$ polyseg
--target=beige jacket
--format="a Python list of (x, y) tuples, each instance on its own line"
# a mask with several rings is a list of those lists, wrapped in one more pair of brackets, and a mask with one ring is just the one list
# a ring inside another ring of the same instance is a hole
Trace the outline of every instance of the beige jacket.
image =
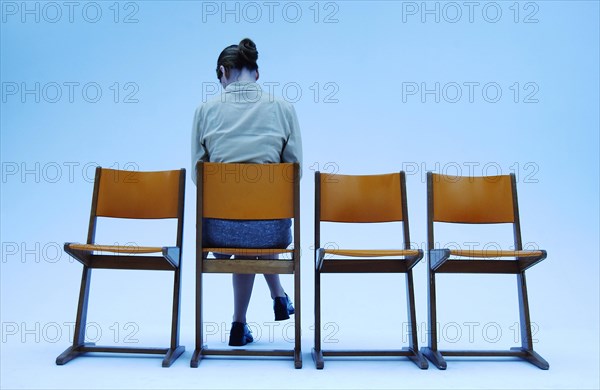
[(222, 94), (199, 106), (195, 113), (192, 131), (192, 178), (196, 184), (196, 164), (199, 160), (217, 162), (277, 163), (282, 162), (299, 162), (302, 167), (302, 146), (299, 125), (293, 105), (264, 92), (256, 82), (235, 82), (228, 85)]

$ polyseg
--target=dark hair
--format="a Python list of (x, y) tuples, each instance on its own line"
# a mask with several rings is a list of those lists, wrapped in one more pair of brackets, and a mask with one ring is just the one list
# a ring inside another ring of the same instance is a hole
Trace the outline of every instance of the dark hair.
[(250, 38), (243, 38), (238, 45), (232, 45), (225, 48), (218, 57), (217, 66), (216, 70), (219, 81), (223, 75), (219, 68), (223, 66), (226, 72), (226, 77), (229, 74), (229, 70), (246, 68), (250, 70), (257, 70), (258, 68), (257, 62), (258, 54), (255, 43)]

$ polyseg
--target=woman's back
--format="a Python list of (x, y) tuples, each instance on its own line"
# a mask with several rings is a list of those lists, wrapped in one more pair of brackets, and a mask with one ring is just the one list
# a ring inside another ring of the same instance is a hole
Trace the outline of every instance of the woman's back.
[(302, 150), (300, 132), (294, 108), (291, 104), (264, 92), (256, 82), (233, 82), (227, 86), (223, 94), (201, 105), (196, 112), (192, 135), (192, 161), (194, 165), (198, 160), (216, 162), (278, 163), (279, 162), (301, 162)]

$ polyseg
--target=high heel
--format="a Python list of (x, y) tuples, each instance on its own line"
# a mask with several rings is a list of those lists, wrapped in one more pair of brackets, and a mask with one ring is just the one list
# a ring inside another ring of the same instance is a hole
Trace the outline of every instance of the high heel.
[(249, 328), (246, 323), (237, 322), (233, 322), (232, 327), (230, 333), (229, 346), (243, 346), (249, 343), (253, 342), (253, 337)]
[(285, 294), (285, 297), (276, 297), (274, 300), (274, 308), (275, 320), (278, 321), (286, 320), (290, 318), (290, 315), (296, 313), (292, 303), (287, 294)]

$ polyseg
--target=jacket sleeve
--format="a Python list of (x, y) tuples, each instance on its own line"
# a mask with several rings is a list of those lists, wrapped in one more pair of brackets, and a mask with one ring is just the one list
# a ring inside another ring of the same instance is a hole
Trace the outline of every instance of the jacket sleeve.
[(191, 168), (192, 179), (195, 184), (197, 184), (197, 174), (196, 165), (198, 161), (208, 161), (209, 157), (204, 145), (203, 138), (204, 129), (202, 127), (203, 120), (202, 119), (202, 107), (199, 107), (196, 111), (194, 117), (192, 129), (191, 144), (191, 156), (192, 170)]
[(290, 104), (287, 113), (287, 120), (289, 128), (289, 132), (288, 137), (283, 149), (281, 158), (282, 162), (298, 162), (300, 166), (300, 175), (302, 175), (302, 160), (303, 156), (301, 135), (297, 116), (294, 107)]

